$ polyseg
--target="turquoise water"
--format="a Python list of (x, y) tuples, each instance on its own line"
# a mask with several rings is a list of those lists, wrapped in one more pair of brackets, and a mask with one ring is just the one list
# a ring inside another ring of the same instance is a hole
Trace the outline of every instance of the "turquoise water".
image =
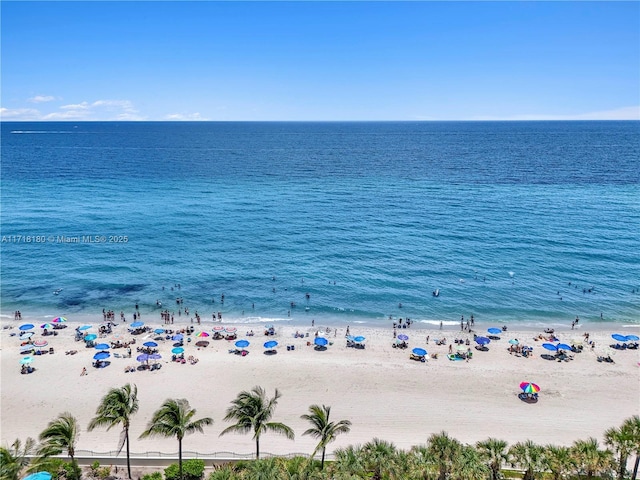
[(102, 308), (131, 313), (137, 302), (148, 320), (163, 308), (177, 312), (176, 297), (206, 320), (219, 310), (226, 321), (273, 321), (386, 324), (389, 315), (427, 322), (456, 322), (472, 314), (480, 321), (554, 324), (575, 319), (640, 324), (640, 168), (640, 122), (249, 123), (6, 123), (2, 124), (2, 183), (1, 308), (5, 316), (16, 310), (32, 315), (101, 316)]

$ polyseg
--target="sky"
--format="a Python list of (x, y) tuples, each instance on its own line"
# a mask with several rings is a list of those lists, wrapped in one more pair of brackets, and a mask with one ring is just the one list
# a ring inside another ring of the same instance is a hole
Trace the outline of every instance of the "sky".
[(576, 2), (564, 1), (508, 2), (370, 2), (364, 1), (228, 2), (112, 1), (114, 2), (1, 1), (1, 120), (54, 121), (198, 121), (285, 121), (560, 120), (640, 119), (640, 2)]

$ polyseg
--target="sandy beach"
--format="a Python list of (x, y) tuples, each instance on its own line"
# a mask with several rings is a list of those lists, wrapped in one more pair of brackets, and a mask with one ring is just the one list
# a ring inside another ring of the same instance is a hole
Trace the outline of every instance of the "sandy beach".
[[(37, 437), (50, 420), (66, 410), (75, 415), (81, 426), (78, 449), (104, 453), (117, 449), (119, 430), (85, 430), (101, 398), (109, 388), (134, 382), (139, 390), (140, 408), (131, 425), (132, 453), (178, 451), (175, 439), (138, 440), (152, 414), (166, 398), (187, 398), (199, 416), (211, 416), (215, 423), (202, 434), (186, 437), (183, 450), (202, 453), (225, 452), (252, 453), (254, 446), (249, 435), (218, 435), (228, 424), (222, 420), (229, 403), (239, 392), (260, 384), (271, 396), (277, 387), (282, 394), (274, 419), (288, 424), (296, 433), (295, 442), (270, 434), (263, 435), (260, 450), (276, 454), (312, 452), (316, 440), (301, 434), (308, 426), (300, 418), (312, 403), (331, 405), (333, 420), (348, 419), (353, 423), (351, 433), (339, 437), (328, 450), (380, 437), (403, 449), (426, 441), (430, 434), (444, 430), (462, 442), (471, 443), (491, 436), (514, 442), (529, 439), (541, 444), (567, 444), (592, 436), (600, 439), (607, 428), (620, 425), (625, 419), (640, 412), (639, 350), (613, 351), (614, 364), (597, 362), (597, 358), (610, 343), (614, 327), (626, 335), (640, 333), (640, 327), (607, 326), (594, 331), (588, 324), (581, 330), (555, 330), (560, 342), (582, 342), (586, 330), (597, 347), (584, 346), (584, 352), (573, 354), (573, 360), (560, 362), (543, 358), (548, 352), (541, 347), (542, 340), (533, 340), (541, 331), (507, 331), (484, 352), (473, 349), (473, 335), (448, 326), (444, 331), (416, 326), (398, 331), (409, 336), (408, 350), (392, 349), (393, 329), (351, 327), (350, 334), (366, 336), (366, 349), (347, 348), (344, 328), (325, 335), (332, 344), (324, 351), (316, 351), (312, 345), (316, 328), (297, 329), (310, 337), (294, 338), (295, 326), (276, 326), (276, 336), (264, 337), (264, 325), (239, 325), (238, 338), (251, 341), (247, 356), (229, 354), (233, 341), (191, 337), (192, 342), (185, 342), (185, 356), (197, 357), (196, 364), (170, 362), (174, 341), (158, 340), (162, 369), (125, 373), (125, 367), (141, 365), (136, 360), (136, 347), (159, 336), (151, 332), (132, 337), (126, 323), (115, 326), (112, 334), (97, 340), (107, 342), (136, 338), (132, 358), (109, 358), (110, 366), (98, 369), (91, 367), (96, 350), (73, 338), (77, 324), (70, 320), (57, 336), (42, 337), (38, 323), (32, 340), (46, 339), (55, 352), (37, 356), (31, 365), (37, 370), (30, 374), (20, 374), (19, 324), (36, 322), (23, 317), (22, 322), (3, 321), (1, 363), (2, 380), (1, 441), (9, 445), (15, 438)], [(455, 338), (470, 339), (474, 355), (470, 362), (447, 360), (448, 346)], [(527, 404), (517, 398), (521, 381), (533, 381), (541, 387), (538, 404)], [(510, 338), (533, 347), (533, 355), (527, 359), (508, 352)], [(421, 347), (439, 356), (424, 363), (408, 359), (413, 347)], [(277, 355), (265, 355), (264, 341), (278, 340)], [(212, 333), (213, 322), (194, 328)], [(447, 345), (436, 346), (433, 339), (447, 337)], [(205, 349), (194, 346), (197, 340), (210, 341)], [(145, 323), (152, 328), (166, 328), (158, 321)], [(488, 326), (475, 325), (479, 335)], [(257, 334), (251, 338), (243, 334), (251, 329)], [(125, 349), (114, 349), (112, 353), (126, 354)], [(188, 325), (171, 325), (175, 331)], [(95, 325), (88, 333), (98, 333)], [(74, 356), (64, 353), (76, 349)], [(80, 376), (84, 367), (89, 374)]]

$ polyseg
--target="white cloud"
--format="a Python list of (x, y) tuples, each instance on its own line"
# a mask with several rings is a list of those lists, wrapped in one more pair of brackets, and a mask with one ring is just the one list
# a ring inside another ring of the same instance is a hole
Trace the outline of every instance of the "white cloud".
[(207, 121), (210, 119), (202, 117), (198, 111), (194, 113), (179, 113), (169, 114), (165, 116), (164, 120), (175, 121)]
[(41, 103), (50, 102), (56, 100), (56, 97), (52, 96), (49, 96), (37, 95), (28, 99), (28, 102), (33, 103)]
[(0, 108), (0, 117), (4, 120), (32, 120), (40, 118), (41, 114), (37, 109), (16, 109)]
[(114, 120), (127, 121), (134, 121), (145, 120), (145, 117), (141, 116), (130, 100), (113, 100), (105, 99), (91, 102), (83, 101), (79, 103), (63, 105), (56, 110), (47, 112), (42, 112), (36, 109), (12, 109), (2, 108), (0, 112), (3, 119), (31, 121), (69, 121), (73, 120), (86, 121), (110, 121)]
[(517, 121), (538, 120), (592, 120), (640, 120), (640, 106), (621, 107), (621, 108), (603, 111), (598, 111), (579, 114), (568, 115), (548, 114), (524, 114), (507, 117), (476, 117), (469, 120), (495, 120), (508, 121), (513, 120)]

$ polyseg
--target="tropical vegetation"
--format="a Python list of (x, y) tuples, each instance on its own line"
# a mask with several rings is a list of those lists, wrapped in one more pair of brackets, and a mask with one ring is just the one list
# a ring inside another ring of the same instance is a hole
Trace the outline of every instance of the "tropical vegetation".
[[(423, 443), (404, 450), (385, 440), (376, 438), (362, 445), (349, 445), (335, 450), (330, 461), (325, 461), (326, 448), (340, 434), (349, 432), (351, 424), (348, 420), (330, 420), (331, 407), (312, 404), (301, 417), (311, 425), (303, 434), (316, 438), (318, 443), (309, 457), (278, 457), (260, 458), (260, 436), (268, 430), (293, 439), (294, 433), (290, 427), (272, 420), (280, 395), (278, 389), (270, 399), (262, 387), (255, 387), (250, 391), (243, 391), (232, 401), (224, 420), (236, 422), (223, 430), (222, 435), (232, 432), (252, 433), (256, 444), (256, 460), (244, 460), (220, 466), (208, 474), (207, 480), (353, 480), (360, 479), (383, 480), (497, 480), (505, 478), (519, 478), (526, 480), (636, 479), (640, 454), (640, 416), (629, 417), (618, 427), (613, 427), (604, 432), (602, 445), (595, 437), (576, 441), (570, 446), (541, 445), (529, 440), (510, 445), (502, 439), (489, 438), (472, 445), (463, 444), (443, 431), (434, 433)], [(82, 475), (75, 456), (79, 433), (78, 423), (70, 413), (63, 413), (49, 423), (39, 436), (39, 445), (34, 439), (17, 440), (9, 446), (0, 448), (0, 480), (19, 480), (33, 471), (49, 471), (55, 480), (77, 480)], [(204, 461), (196, 459), (182, 460), (182, 442), (185, 435), (197, 432), (204, 433), (204, 427), (212, 424), (213, 420), (207, 417), (196, 419), (196, 412), (185, 399), (168, 399), (156, 411), (140, 438), (158, 436), (173, 437), (178, 440), (178, 462), (161, 472), (148, 473), (143, 480), (198, 480), (204, 477)], [(131, 417), (139, 410), (136, 386), (126, 385), (119, 389), (111, 389), (102, 399), (88, 428), (121, 426), (120, 448), (127, 444)], [(87, 469), (87, 476), (104, 479), (107, 469), (94, 464)], [(127, 448), (127, 475), (131, 475)], [(314, 458), (319, 452), (323, 452), (320, 461)], [(60, 455), (66, 455), (70, 461), (65, 461)]]

